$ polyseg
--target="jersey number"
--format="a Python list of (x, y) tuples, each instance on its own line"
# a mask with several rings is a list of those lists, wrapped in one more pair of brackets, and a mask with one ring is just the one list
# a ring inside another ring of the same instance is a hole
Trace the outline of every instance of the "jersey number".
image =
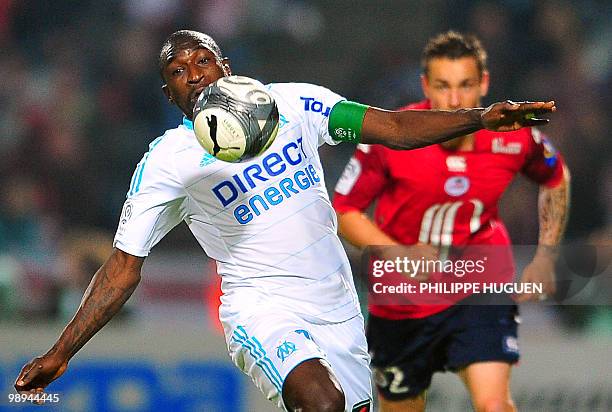
[(404, 379), (404, 375), (403, 371), (399, 368), (395, 366), (391, 367), (385, 368), (384, 372), (389, 373), (393, 375), (393, 377), (389, 385), (389, 392), (396, 394), (408, 392), (409, 388), (408, 386), (400, 386)]

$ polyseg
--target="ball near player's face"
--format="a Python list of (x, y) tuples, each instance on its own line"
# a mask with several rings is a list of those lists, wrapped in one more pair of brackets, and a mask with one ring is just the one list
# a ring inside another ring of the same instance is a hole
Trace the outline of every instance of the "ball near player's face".
[(194, 105), (198, 97), (204, 88), (220, 78), (230, 74), (229, 66), (226, 61), (219, 61), (213, 52), (205, 48), (194, 48), (179, 49), (163, 70), (162, 73), (166, 83), (163, 87), (164, 92), (170, 101), (178, 106), (185, 115), (190, 119), (192, 119)]

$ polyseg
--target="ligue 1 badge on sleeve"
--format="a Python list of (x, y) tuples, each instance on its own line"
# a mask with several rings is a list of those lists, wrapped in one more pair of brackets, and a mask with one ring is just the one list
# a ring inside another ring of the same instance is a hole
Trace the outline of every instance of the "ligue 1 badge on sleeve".
[(120, 222), (118, 228), (118, 234), (123, 234), (126, 227), (126, 225), (131, 218), (133, 213), (133, 206), (131, 201), (127, 200), (124, 204), (120, 217)]
[(133, 207), (131, 202), (127, 201), (124, 206), (123, 209), (121, 216), (121, 223), (122, 225), (126, 224), (129, 219), (131, 218), (132, 214), (132, 209)]

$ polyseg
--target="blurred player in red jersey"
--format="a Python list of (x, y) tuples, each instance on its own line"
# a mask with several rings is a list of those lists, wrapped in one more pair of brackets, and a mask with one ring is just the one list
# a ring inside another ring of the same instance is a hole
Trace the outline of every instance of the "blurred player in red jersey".
[[(510, 247), (510, 238), (498, 215), (498, 202), (506, 188), (518, 172), (540, 185), (539, 204), (539, 244), (534, 259), (522, 273), (522, 282), (543, 282), (544, 295), (519, 295), (518, 300), (544, 299), (555, 292), (554, 279), (555, 246), (560, 242), (565, 226), (569, 200), (569, 173), (562, 159), (542, 133), (535, 129), (524, 128), (514, 132), (502, 133), (482, 131), (436, 145), (408, 152), (401, 152), (377, 145), (359, 145), (337, 185), (334, 206), (338, 212), (340, 233), (357, 247), (373, 246), (374, 253), (384, 257), (385, 245), (418, 245), (417, 256), (438, 256), (449, 248), (471, 245), (495, 245), (505, 251), (494, 267), (496, 280), (512, 281), (514, 268)], [(515, 411), (509, 388), (511, 365), (518, 361), (516, 305), (510, 301), (508, 305), (487, 306), (483, 305), (419, 304), (407, 305), (369, 304), (368, 337), (381, 411), (424, 411), (425, 395), (435, 371), (452, 370), (458, 374), (469, 391), (476, 411)], [(422, 88), (427, 100), (407, 106), (403, 109), (456, 109), (480, 106), (481, 98), (488, 92), (489, 76), (486, 67), (486, 54), (477, 38), (448, 31), (430, 40), (423, 52)], [(376, 199), (378, 201), (372, 221), (363, 213)]]

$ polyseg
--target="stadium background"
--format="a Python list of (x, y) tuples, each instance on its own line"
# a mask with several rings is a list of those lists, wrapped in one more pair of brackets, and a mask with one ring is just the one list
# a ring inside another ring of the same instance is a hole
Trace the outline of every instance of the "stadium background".
[[(180, 121), (180, 113), (162, 98), (156, 60), (161, 41), (176, 29), (191, 28), (211, 33), (231, 60), (234, 72), (269, 82), (302, 81), (324, 85), (354, 100), (387, 108), (422, 98), (418, 79), (420, 52), (429, 36), (450, 28), (479, 34), (488, 51), (492, 85), (484, 104), (503, 99), (555, 99), (559, 110), (545, 131), (566, 158), (573, 175), (572, 207), (567, 240), (587, 244), (611, 244), (612, 173), (609, 108), (612, 102), (612, 3), (608, 1), (432, 1), (130, 0), (0, 0), (0, 131), (0, 410), (21, 410), (7, 401), (14, 377), (25, 360), (49, 348), (77, 306), (84, 287), (108, 251), (131, 175), (150, 141)], [(141, 285), (123, 312), (77, 355), (68, 374), (49, 390), (61, 393), (61, 401), (52, 410), (219, 410), (260, 411), (274, 410), (231, 364), (213, 316), (217, 282), (213, 268), (185, 227), (181, 226), (164, 239), (148, 260)], [(515, 398), (521, 410), (612, 410), (612, 312), (609, 306), (593, 306), (587, 294), (581, 305), (559, 307), (532, 305), (523, 307), (522, 344), (523, 360), (512, 378)], [(521, 178), (505, 196), (501, 210), (516, 244), (527, 245), (537, 242), (536, 188)], [(467, 399), (455, 377), (444, 375), (434, 380), (429, 410), (468, 410)], [(321, 150), (328, 188), (332, 189), (353, 148), (345, 145)], [(609, 293), (612, 288), (609, 271), (593, 284)]]

